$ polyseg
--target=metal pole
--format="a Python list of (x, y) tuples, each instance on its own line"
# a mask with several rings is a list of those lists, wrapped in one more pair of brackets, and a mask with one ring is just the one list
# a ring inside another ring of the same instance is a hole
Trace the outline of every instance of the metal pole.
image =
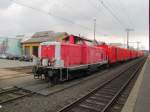
[(137, 50), (139, 50), (139, 48), (140, 42), (137, 42)]
[(79, 36), (80, 38), (80, 33)]
[(149, 53), (150, 51), (150, 0), (149, 1)]
[(95, 39), (96, 27), (96, 19), (94, 19), (94, 41), (95, 43)]
[(127, 29), (127, 48), (129, 48), (129, 31)]
[(126, 29), (127, 35), (127, 48), (129, 48), (129, 35), (130, 31), (134, 31), (134, 29), (130, 29), (128, 28)]

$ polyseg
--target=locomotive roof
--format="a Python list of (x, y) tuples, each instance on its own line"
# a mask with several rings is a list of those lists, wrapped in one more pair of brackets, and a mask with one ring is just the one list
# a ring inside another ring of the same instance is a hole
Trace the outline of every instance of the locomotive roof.
[[(77, 36), (73, 35), (76, 39), (81, 40), (92, 42), (93, 42), (93, 41), (84, 37)], [(70, 36), (66, 36), (63, 40), (67, 40), (69, 37)]]

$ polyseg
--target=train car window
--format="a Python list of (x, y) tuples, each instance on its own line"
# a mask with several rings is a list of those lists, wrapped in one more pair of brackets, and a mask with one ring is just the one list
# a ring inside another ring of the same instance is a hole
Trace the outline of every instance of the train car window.
[(91, 46), (93, 46), (93, 43), (88, 41), (85, 41), (86, 45)]
[(74, 43), (80, 45), (83, 44), (83, 41), (79, 40)]

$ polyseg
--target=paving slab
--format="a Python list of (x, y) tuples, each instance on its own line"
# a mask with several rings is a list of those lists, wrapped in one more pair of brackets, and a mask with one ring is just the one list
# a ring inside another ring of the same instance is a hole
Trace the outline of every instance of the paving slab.
[(150, 83), (150, 56), (149, 56), (146, 61), (146, 62), (143, 67), (141, 72), (132, 90), (127, 100), (125, 105), (122, 110), (122, 112), (150, 112), (150, 85), (149, 87)]
[(139, 93), (137, 99), (134, 109), (134, 112), (150, 112), (150, 56), (147, 61), (144, 73), (143, 80), (142, 84), (141, 85)]

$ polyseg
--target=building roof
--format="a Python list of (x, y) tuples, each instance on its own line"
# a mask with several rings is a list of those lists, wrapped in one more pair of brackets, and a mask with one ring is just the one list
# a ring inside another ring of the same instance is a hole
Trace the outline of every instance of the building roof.
[(52, 36), (56, 34), (54, 31), (40, 31), (42, 32), (37, 32), (34, 34), (33, 35), (31, 38), (35, 38), (46, 37)]
[(69, 35), (65, 32), (58, 32), (56, 33), (52, 31), (45, 31), (43, 32), (36, 32), (31, 38), (26, 40), (27, 41), (21, 42), (24, 43), (39, 43), (49, 41), (56, 41), (63, 38), (67, 35)]
[(42, 42), (49, 41), (49, 38), (31, 38), (27, 40), (21, 43), (29, 43)]

